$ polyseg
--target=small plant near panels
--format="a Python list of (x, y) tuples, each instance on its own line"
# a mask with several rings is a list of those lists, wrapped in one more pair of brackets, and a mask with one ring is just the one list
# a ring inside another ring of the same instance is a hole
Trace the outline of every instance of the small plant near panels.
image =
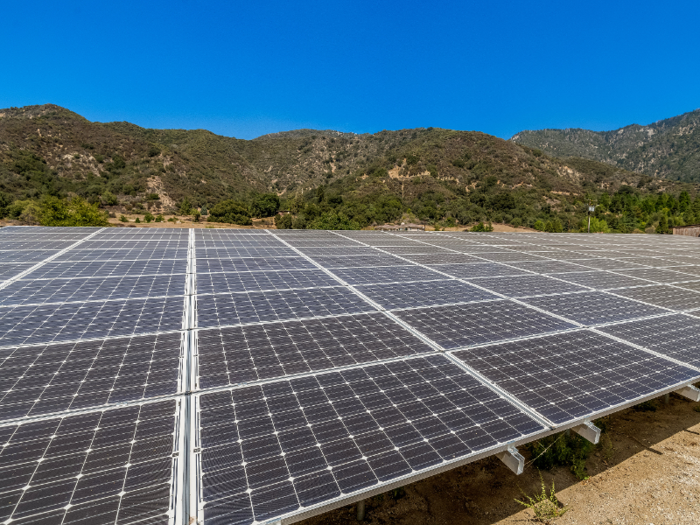
[(521, 488), (521, 492), (524, 496), (523, 500), (514, 499), (516, 502), (533, 511), (536, 521), (543, 523), (547, 523), (564, 515), (569, 509), (569, 507), (562, 505), (556, 497), (555, 485), (553, 480), (551, 488), (548, 493), (541, 473), (540, 472), (541, 488), (541, 492), (529, 497)]
[(123, 215), (121, 215), (119, 219), (121, 223), (122, 222), (129, 222), (127, 217)]
[(549, 436), (529, 444), (525, 446), (534, 459), (533, 464), (539, 470), (550, 470), (558, 466), (564, 466), (569, 467), (572, 473), (580, 480), (584, 480), (589, 477), (586, 471), (586, 461), (596, 446), (575, 433), (564, 434)]
[(493, 227), (492, 227), (491, 223), (485, 224), (483, 222), (479, 222), (474, 226), (470, 229), (470, 231), (475, 232), (489, 232), (493, 231)]
[(693, 410), (697, 412), (700, 412), (700, 405), (697, 405), (693, 407)]

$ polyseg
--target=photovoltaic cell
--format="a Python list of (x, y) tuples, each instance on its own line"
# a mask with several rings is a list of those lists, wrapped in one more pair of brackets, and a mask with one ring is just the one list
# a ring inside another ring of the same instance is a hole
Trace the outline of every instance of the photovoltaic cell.
[(360, 313), (374, 310), (374, 308), (355, 294), (343, 287), (306, 289), (253, 293), (199, 295), (197, 301), (198, 326), (201, 328), (236, 325), (250, 323), (277, 321), (304, 318)]
[(245, 523), (260, 522), (368, 488), (380, 486), (404, 475), (424, 471), (539, 431), (542, 427), (443, 356), (409, 359), (403, 362), (377, 365), (210, 394), (201, 394), (199, 417), (202, 448), (199, 460), (202, 475), (203, 497), (202, 506), (205, 523)]
[(481, 303), (396, 311), (395, 315), (424, 335), (446, 349), (453, 349), (512, 339), (570, 329), (574, 327), (574, 325), (508, 300), (500, 300)]
[(388, 359), (410, 356), (434, 350), (400, 326), (381, 314), (359, 314), (345, 317), (275, 323), (209, 330), (198, 331), (199, 387), (204, 389), (318, 371)]
[(88, 338), (95, 339), (172, 331), (181, 329), (184, 301), (182, 297), (141, 299), (99, 302), (7, 307), (0, 307), (0, 346), (14, 346), (22, 344), (37, 344), (64, 341), (75, 341)]
[(167, 523), (171, 497), (176, 401), (165, 401), (157, 403), (82, 414), (0, 427), (0, 440), (4, 444), (0, 453), (0, 465), (2, 469), (0, 519), (20, 523), (60, 524), (131, 523)]
[(522, 300), (527, 303), (543, 310), (587, 326), (605, 323), (617, 322), (631, 319), (663, 314), (668, 311), (656, 307), (629, 300), (602, 292), (584, 292), (577, 294), (545, 297), (527, 298)]
[(381, 306), (386, 309), (391, 309), (473, 302), (498, 299), (498, 296), (482, 290), (471, 285), (454, 280), (439, 280), (441, 281), (418, 282), (405, 282), (389, 284), (380, 284), (357, 286), (356, 289)]
[(176, 333), (97, 341), (13, 348), (2, 351), (2, 361), (0, 365), (0, 419), (5, 420), (23, 417), (31, 417), (110, 404), (128, 402), (177, 393), (181, 367), (180, 333)]
[(455, 352), (458, 358), (499, 386), (556, 424), (592, 416), (611, 407), (628, 403), (659, 390), (686, 383), (700, 377), (700, 373), (590, 331), (577, 331)]

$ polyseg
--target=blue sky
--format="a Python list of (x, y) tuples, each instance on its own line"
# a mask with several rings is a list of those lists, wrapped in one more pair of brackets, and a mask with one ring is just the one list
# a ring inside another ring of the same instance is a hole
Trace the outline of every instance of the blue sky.
[(148, 128), (205, 128), (220, 134), (248, 139), (266, 133), (306, 127), (363, 133), (426, 126), (480, 131), (506, 138), (523, 129), (578, 127), (600, 130), (612, 129), (632, 123), (646, 124), (700, 107), (700, 1), (592, 1), (410, 2), (354, 1), (157, 2), (5, 2), (2, 14), (0, 85), (0, 108), (54, 102), (95, 121), (126, 120)]

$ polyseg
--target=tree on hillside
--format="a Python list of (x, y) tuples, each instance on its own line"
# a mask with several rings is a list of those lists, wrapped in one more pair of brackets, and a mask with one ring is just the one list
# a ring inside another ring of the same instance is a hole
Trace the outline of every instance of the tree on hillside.
[(254, 197), (250, 207), (250, 211), (252, 216), (257, 218), (270, 217), (274, 216), (280, 208), (280, 198), (275, 194), (270, 193), (266, 194), (262, 194)]
[(243, 225), (251, 225), (252, 223), (250, 214), (245, 206), (241, 203), (231, 200), (227, 200), (218, 203), (209, 210), (208, 222), (216, 222)]

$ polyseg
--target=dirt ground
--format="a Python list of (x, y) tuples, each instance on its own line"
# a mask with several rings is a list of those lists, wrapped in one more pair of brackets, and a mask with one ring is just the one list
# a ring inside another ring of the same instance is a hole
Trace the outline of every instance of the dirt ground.
[[(629, 409), (605, 418), (607, 429), (587, 464), (589, 479), (580, 482), (566, 467), (541, 472), (544, 482), (549, 488), (554, 480), (559, 501), (570, 508), (565, 515), (550, 523), (561, 525), (674, 525), (700, 524), (700, 412), (692, 409), (698, 405), (673, 394), (668, 406), (658, 401), (656, 412), (641, 412)], [(404, 495), (395, 500), (389, 493), (366, 500), (366, 517), (363, 523), (371, 525), (411, 525), (434, 524), (487, 525), (520, 525), (534, 523), (532, 511), (524, 508), (513, 500), (522, 498), (521, 488), (528, 496), (541, 491), (539, 472), (530, 465), (521, 476), (516, 476), (497, 459), (491, 457), (404, 487)], [(304, 521), (302, 525), (334, 525), (357, 524), (355, 505), (350, 505)]]

